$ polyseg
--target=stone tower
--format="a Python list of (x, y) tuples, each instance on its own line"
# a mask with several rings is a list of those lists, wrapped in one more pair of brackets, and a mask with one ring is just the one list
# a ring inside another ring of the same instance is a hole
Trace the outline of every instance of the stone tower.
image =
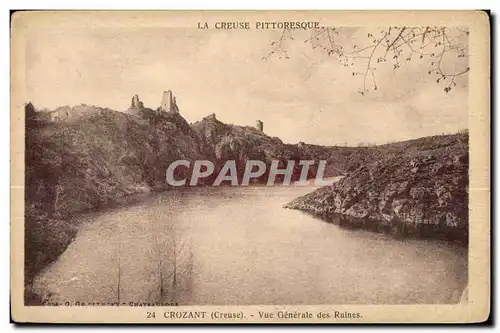
[(164, 91), (163, 94), (162, 100), (159, 108), (157, 109), (161, 112), (175, 113), (179, 113), (179, 111), (178, 106), (177, 106), (175, 97), (173, 95), (172, 91), (168, 90), (169, 91)]
[(256, 127), (258, 130), (263, 132), (263, 122), (261, 120), (257, 120), (256, 123)]
[(130, 108), (134, 109), (143, 108), (144, 106), (142, 101), (140, 101), (138, 94), (134, 95), (132, 99)]

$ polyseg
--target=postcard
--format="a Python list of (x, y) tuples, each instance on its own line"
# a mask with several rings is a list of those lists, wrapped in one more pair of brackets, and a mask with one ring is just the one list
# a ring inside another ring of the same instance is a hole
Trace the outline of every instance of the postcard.
[(477, 11), (17, 11), (11, 17), (11, 320), (23, 323), (467, 323), (487, 321), (490, 313), (490, 33), (488, 13)]

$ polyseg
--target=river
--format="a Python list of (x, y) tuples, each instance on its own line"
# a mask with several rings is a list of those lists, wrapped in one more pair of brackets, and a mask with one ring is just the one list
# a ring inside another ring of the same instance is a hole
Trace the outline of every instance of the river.
[(362, 230), (350, 230), (326, 223), (306, 213), (282, 208), (284, 204), (299, 196), (312, 191), (313, 187), (252, 186), (248, 187), (206, 187), (188, 188), (154, 194), (134, 205), (78, 216), (80, 228), (75, 239), (57, 261), (45, 269), (35, 278), (34, 289), (51, 302), (119, 303), (125, 305), (135, 302), (154, 302), (195, 305), (307, 304), (406, 304), (453, 303), (458, 301), (467, 281), (467, 252), (464, 248), (437, 240), (397, 240), (385, 235)]

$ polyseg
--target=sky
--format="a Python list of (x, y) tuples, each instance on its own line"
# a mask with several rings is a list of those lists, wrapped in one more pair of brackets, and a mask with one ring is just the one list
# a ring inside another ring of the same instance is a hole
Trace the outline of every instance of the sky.
[[(428, 75), (429, 61), (413, 56), (411, 62), (402, 64), (395, 72), (390, 64), (381, 65), (376, 71), (377, 90), (363, 96), (358, 92), (363, 86), (362, 75), (352, 76), (353, 71), (362, 71), (366, 66), (363, 59), (356, 60), (355, 65), (344, 67), (333, 57), (303, 41), (309, 37), (309, 32), (295, 31), (285, 45), (290, 59), (279, 59), (274, 56), (264, 59), (272, 49), (271, 43), (281, 36), (281, 30), (199, 30), (195, 26), (186, 28), (142, 27), (59, 28), (48, 26), (30, 31), (27, 41), (26, 58), (27, 93), (35, 107), (52, 109), (64, 105), (90, 104), (122, 111), (128, 108), (133, 95), (137, 94), (147, 107), (156, 108), (160, 103), (163, 90), (172, 90), (176, 97), (180, 112), (188, 122), (195, 122), (212, 113), (221, 121), (241, 125), (254, 125), (257, 119), (264, 121), (264, 131), (271, 136), (276, 136), (288, 143), (303, 142), (326, 145), (370, 143), (384, 143), (437, 134), (455, 132), (468, 127), (468, 76), (464, 75), (457, 79), (457, 85), (449, 94), (443, 91), (444, 85), (436, 83), (436, 76)], [(341, 31), (337, 40), (344, 45), (368, 45), (367, 28), (349, 28)], [(445, 56), (445, 67), (450, 70), (464, 68), (464, 60)]]

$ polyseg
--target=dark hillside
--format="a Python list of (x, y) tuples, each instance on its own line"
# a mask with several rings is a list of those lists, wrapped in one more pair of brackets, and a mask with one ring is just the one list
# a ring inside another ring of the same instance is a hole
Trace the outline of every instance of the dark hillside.
[(374, 147), (372, 153), (378, 155), (375, 162), (363, 165), (332, 186), (324, 187), (290, 202), (284, 207), (302, 210), (318, 216), (329, 222), (336, 223), (351, 227), (360, 227), (390, 232), (399, 237), (404, 237), (410, 234), (423, 237), (432, 237), (467, 241), (468, 227), (468, 134), (435, 136)]
[[(26, 276), (29, 280), (40, 268), (57, 257), (67, 246), (76, 232), (74, 227), (65, 222), (65, 218), (75, 213), (109, 204), (136, 193), (142, 193), (165, 187), (165, 169), (170, 162), (179, 159), (193, 160), (199, 158), (198, 138), (180, 115), (171, 116), (139, 117), (97, 107), (93, 107), (84, 114), (78, 113), (79, 107), (66, 109), (69, 118), (50, 121), (46, 114), (34, 114), (26, 118), (26, 173), (25, 177), (26, 229)], [(71, 118), (72, 112), (79, 114)]]
[[(238, 164), (238, 169), (241, 173), (248, 158), (264, 161), (268, 164), (277, 159), (284, 163), (279, 167), (284, 167), (289, 159), (299, 160), (304, 159), (318, 160), (322, 158), (339, 161), (335, 167), (328, 165), (325, 176), (341, 174), (344, 169), (334, 149), (347, 150), (351, 148), (333, 148), (301, 144), (295, 145), (284, 144), (280, 139), (270, 137), (256, 128), (224, 124), (211, 115), (190, 126), (178, 112), (163, 112), (147, 108), (135, 97), (130, 108), (123, 113), (100, 107), (85, 105), (59, 107), (55, 110), (37, 112), (31, 103), (26, 105), (26, 187), (25, 191), (26, 213), (26, 275), (28, 282), (43, 266), (52, 261), (63, 251), (76, 233), (76, 227), (66, 222), (72, 214), (108, 205), (135, 194), (166, 189), (165, 172), (172, 161), (183, 159), (191, 161), (203, 159), (213, 161), (217, 169), (213, 177), (204, 180), (204, 184), (210, 184), (225, 161), (235, 159)], [(298, 179), (301, 170), (297, 167), (293, 179)], [(315, 168), (312, 167), (309, 176), (315, 176)], [(267, 181), (267, 173), (258, 180)]]
[[(466, 134), (430, 137), (373, 147), (346, 147), (313, 145), (302, 143), (286, 144), (276, 137), (270, 137), (258, 128), (221, 123), (213, 114), (191, 125), (182, 117), (171, 92), (165, 92), (163, 104), (156, 110), (145, 107), (136, 95), (132, 100), (131, 107), (124, 112), (84, 104), (72, 107), (64, 106), (51, 111), (37, 111), (31, 103), (26, 104), (25, 172), (25, 274), (28, 287), (36, 273), (47, 264), (55, 260), (66, 248), (76, 234), (77, 227), (69, 222), (72, 214), (113, 204), (136, 194), (168, 189), (165, 177), (166, 168), (175, 160), (210, 160), (217, 166), (214, 175), (203, 180), (203, 184), (210, 184), (227, 160), (236, 160), (240, 181), (247, 160), (264, 161), (268, 167), (274, 159), (280, 161), (280, 168), (284, 168), (288, 160), (296, 160), (292, 180), (297, 180), (302, 172), (297, 162), (304, 159), (316, 161), (307, 174), (309, 178), (315, 177), (319, 160), (326, 160), (325, 176), (347, 175), (343, 180), (331, 187), (326, 187), (293, 201), (287, 207), (308, 211), (330, 220), (337, 215), (351, 218), (357, 224), (372, 220), (381, 221), (384, 227), (425, 225), (444, 230), (463, 230), (467, 229), (468, 138)], [(189, 177), (190, 170), (180, 170), (176, 175)], [(267, 172), (256, 181), (267, 182)], [(30, 302), (31, 293), (26, 292), (26, 302)]]
[[(217, 172), (221, 168), (225, 161), (233, 159), (237, 161), (239, 176), (241, 178), (247, 160), (253, 160), (264, 161), (268, 167), (267, 171), (273, 160), (280, 160), (279, 168), (285, 168), (288, 160), (295, 160), (295, 166), (291, 180), (298, 180), (301, 173), (300, 160), (312, 160), (316, 163), (310, 167), (308, 177), (312, 178), (316, 176), (319, 160), (326, 160), (325, 177), (341, 175), (345, 173), (349, 162), (349, 158), (343, 158), (342, 155), (349, 155), (358, 148), (320, 146), (301, 143), (297, 144), (286, 144), (276, 137), (271, 137), (256, 128), (248, 126), (240, 126), (221, 123), (213, 114), (193, 124), (192, 127), (200, 138), (202, 152), (210, 160), (215, 162)], [(268, 172), (267, 172), (257, 180), (263, 182), (267, 182)], [(278, 182), (283, 177), (277, 177)]]

